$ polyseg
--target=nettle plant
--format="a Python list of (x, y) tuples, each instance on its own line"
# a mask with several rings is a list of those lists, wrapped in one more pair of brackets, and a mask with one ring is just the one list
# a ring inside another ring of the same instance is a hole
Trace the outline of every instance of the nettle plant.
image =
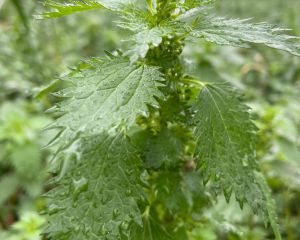
[(144, 1), (122, 0), (80, 0), (63, 3), (50, 1), (45, 4), (55, 10), (38, 16), (44, 18), (55, 18), (82, 11), (102, 8), (116, 13), (116, 25), (131, 32), (129, 48), (123, 51), (119, 50), (115, 54), (107, 53), (105, 58), (95, 58), (85, 61), (69, 74), (61, 78), (69, 86), (55, 94), (62, 99), (53, 109), (59, 116), (47, 129), (60, 129), (59, 133), (49, 145), (58, 147), (53, 162), (57, 173), (52, 182), (54, 186), (46, 195), (49, 202), (47, 227), (44, 233), (52, 239), (59, 240), (105, 239), (110, 240), (122, 239), (139, 240), (189, 239), (189, 233), (201, 223), (201, 214), (219, 193), (224, 193), (227, 202), (233, 195), (242, 208), (245, 203), (267, 223), (271, 225), (277, 239), (281, 239), (274, 206), (270, 191), (256, 161), (256, 127), (252, 121), (249, 109), (241, 100), (241, 95), (227, 83), (204, 82), (185, 73), (183, 50), (186, 43), (200, 39), (217, 44), (248, 48), (251, 43), (262, 44), (300, 56), (300, 47), (294, 43), (295, 37), (284, 34), (285, 30), (265, 23), (251, 24), (249, 20), (229, 19), (212, 15), (209, 6), (212, 1), (196, 0), (150, 0)]

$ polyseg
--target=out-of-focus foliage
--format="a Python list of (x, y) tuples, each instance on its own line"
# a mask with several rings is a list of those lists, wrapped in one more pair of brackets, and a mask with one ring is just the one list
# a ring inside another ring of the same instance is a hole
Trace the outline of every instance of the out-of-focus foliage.
[[(48, 174), (44, 164), (49, 161), (48, 152), (40, 149), (50, 138), (49, 134), (41, 133), (41, 128), (50, 121), (51, 115), (45, 115), (44, 111), (54, 99), (45, 95), (50, 90), (46, 87), (44, 93), (39, 95), (39, 103), (33, 103), (32, 96), (58, 74), (67, 70), (67, 66), (73, 65), (82, 58), (102, 55), (104, 49), (109, 51), (123, 46), (118, 37), (123, 33), (118, 29), (112, 27), (111, 15), (92, 11), (87, 14), (78, 14), (61, 19), (44, 21), (34, 20), (33, 15), (40, 14), (42, 7), (40, 1), (30, 0), (0, 0), (0, 215), (0, 239), (15, 240), (33, 240), (42, 239), (39, 235), (40, 229), (44, 222), (43, 217), (36, 214), (44, 208), (44, 200), (39, 198), (39, 194), (44, 192)], [(184, 53), (188, 58), (186, 65), (190, 74), (209, 82), (226, 80), (244, 91), (248, 104), (252, 107), (256, 123), (260, 127), (257, 149), (261, 165), (273, 190), (273, 197), (278, 205), (279, 223), (283, 239), (292, 240), (300, 239), (300, 99), (300, 59), (263, 47), (254, 46), (252, 50), (239, 49), (228, 47), (220, 47), (200, 41), (185, 47)], [(272, 232), (270, 228), (265, 229), (262, 219), (253, 217), (250, 210), (241, 211), (238, 205), (232, 201), (228, 206), (222, 196), (216, 206), (199, 206), (202, 213), (194, 216), (197, 226), (189, 236), (190, 240), (216, 240), (220, 239), (241, 240), (259, 240), (272, 239)], [(256, 21), (266, 21), (279, 24), (284, 27), (293, 29), (290, 34), (300, 35), (300, 17), (298, 13), (300, 6), (299, 0), (221, 0), (216, 2), (218, 10), (226, 16), (235, 16), (241, 18), (254, 17)], [(169, 191), (160, 190), (161, 197), (166, 202)], [(50, 88), (60, 88), (56, 82)], [(194, 227), (195, 223), (189, 223)]]
[[(43, 191), (43, 184), (45, 180), (45, 171), (41, 161), (43, 154), (40, 150), (43, 144), (46, 144), (47, 139), (43, 139), (40, 132), (44, 125), (48, 123), (49, 119), (41, 115), (36, 114), (29, 112), (35, 110), (32, 104), (25, 102), (7, 102), (2, 104), (0, 111), (0, 146), (1, 150), (0, 165), (0, 170), (3, 175), (0, 179), (1, 180), (0, 187), (0, 204), (2, 204), (13, 194), (20, 188), (26, 192), (31, 197), (38, 197)], [(41, 110), (37, 110), (39, 114)]]
[(0, 232), (0, 237), (1, 239), (10, 240), (39, 240), (41, 239), (40, 232), (41, 227), (45, 224), (45, 219), (38, 214), (37, 212), (33, 212), (27, 211), (28, 212), (21, 213), (21, 215), (20, 220), (12, 225), (10, 230), (5, 232)]

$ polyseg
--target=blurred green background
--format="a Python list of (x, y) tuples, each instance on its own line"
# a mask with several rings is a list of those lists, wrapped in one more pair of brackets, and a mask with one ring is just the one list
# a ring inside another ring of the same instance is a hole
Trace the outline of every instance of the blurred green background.
[[(49, 150), (41, 149), (52, 138), (53, 132), (41, 132), (42, 128), (49, 123), (54, 116), (45, 113), (45, 109), (49, 108), (56, 99), (47, 93), (61, 87), (54, 79), (85, 58), (104, 55), (103, 50), (112, 51), (123, 48), (126, 42), (122, 41), (127, 33), (120, 30), (113, 23), (114, 17), (101, 11), (93, 11), (87, 14), (83, 13), (55, 20), (35, 20), (33, 16), (43, 11), (42, 1), (30, 0), (0, 0), (0, 240), (41, 240), (39, 234), (45, 222), (43, 215), (38, 215), (45, 209), (45, 203), (41, 195), (47, 191), (46, 183), (51, 175), (46, 167), (51, 158)], [(200, 41), (186, 46), (184, 52), (186, 59), (185, 65), (191, 75), (196, 75), (204, 81), (228, 81), (243, 91), (246, 100), (253, 110), (255, 120), (260, 129), (257, 148), (259, 163), (267, 177), (277, 204), (280, 227), (284, 240), (300, 240), (300, 83), (300, 59), (285, 53), (254, 45), (252, 49), (240, 49), (228, 47), (220, 47)], [(191, 234), (191, 240), (213, 240), (226, 239), (259, 240), (272, 239), (272, 231), (248, 210), (242, 211), (234, 201), (227, 206), (222, 196), (213, 207), (209, 206), (201, 214), (201, 223)], [(291, 33), (300, 36), (300, 0), (218, 0), (216, 6), (216, 13), (229, 17), (254, 18), (253, 21), (265, 21), (292, 29)]]

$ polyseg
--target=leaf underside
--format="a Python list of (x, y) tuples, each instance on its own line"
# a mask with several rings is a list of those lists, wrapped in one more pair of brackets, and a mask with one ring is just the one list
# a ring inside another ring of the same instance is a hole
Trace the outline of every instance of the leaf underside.
[(41, 19), (53, 18), (57, 18), (65, 16), (79, 12), (87, 11), (97, 9), (103, 8), (103, 5), (101, 4), (97, 1), (87, 1), (73, 0), (75, 1), (64, 2), (66, 3), (61, 3), (54, 1), (48, 1), (45, 3), (45, 7), (46, 6), (55, 10), (56, 11), (46, 12), (42, 13), (36, 16), (36, 18)]
[(78, 0), (67, 0), (62, 3), (56, 1), (50, 0), (45, 2), (45, 6), (53, 9), (54, 11), (49, 12), (45, 12), (41, 14), (36, 16), (39, 19), (56, 18), (65, 16), (79, 12), (103, 8), (114, 11), (118, 11), (120, 10), (125, 6), (133, 2), (133, 0)]

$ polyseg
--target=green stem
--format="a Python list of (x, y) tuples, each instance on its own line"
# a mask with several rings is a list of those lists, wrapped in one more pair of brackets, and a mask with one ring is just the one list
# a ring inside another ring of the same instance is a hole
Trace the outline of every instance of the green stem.
[(142, 216), (143, 217), (146, 219), (148, 219), (150, 215), (150, 206), (147, 206)]
[(147, 4), (150, 11), (152, 15), (156, 14), (156, 10), (153, 5), (153, 0), (147, 0)]
[(182, 82), (186, 83), (193, 84), (200, 86), (201, 88), (205, 88), (208, 84), (209, 83), (202, 82), (198, 80), (190, 78), (185, 78), (181, 80), (183, 81)]

